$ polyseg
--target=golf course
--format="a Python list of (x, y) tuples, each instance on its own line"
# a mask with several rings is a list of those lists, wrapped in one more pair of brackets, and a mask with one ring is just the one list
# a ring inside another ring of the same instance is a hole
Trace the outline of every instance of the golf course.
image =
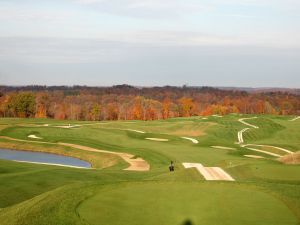
[[(255, 225), (300, 225), (300, 119), (296, 116), (232, 114), (225, 115), (217, 115), (149, 121), (72, 121), (68, 120), (5, 118), (0, 119), (0, 176), (0, 225)], [(9, 156), (10, 150), (26, 152), (30, 154), (40, 153), (50, 155), (54, 161), (44, 162), (32, 159), (1, 158), (1, 151), (6, 151)], [(56, 161), (55, 156), (65, 157), (67, 161)], [(172, 160), (175, 171), (168, 171)]]

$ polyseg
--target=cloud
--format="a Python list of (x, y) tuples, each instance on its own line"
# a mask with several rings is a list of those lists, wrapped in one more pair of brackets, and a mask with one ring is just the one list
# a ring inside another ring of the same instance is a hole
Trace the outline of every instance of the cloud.
[(187, 13), (198, 13), (208, 9), (208, 5), (195, 0), (189, 0), (185, 1), (179, 0), (163, 0), (165, 1), (157, 0), (76, 0), (77, 3), (84, 5), (93, 7), (93, 9), (103, 12), (122, 15), (136, 17), (164, 18), (169, 17), (179, 17), (184, 15)]
[(72, 16), (74, 16), (73, 13), (69, 12), (56, 10), (57, 11), (43, 10), (36, 10), (28, 8), (9, 7), (1, 6), (0, 9), (0, 20), (8, 20), (12, 19), (12, 20), (33, 21), (41, 21), (39, 20), (46, 21), (52, 21), (63, 20)]

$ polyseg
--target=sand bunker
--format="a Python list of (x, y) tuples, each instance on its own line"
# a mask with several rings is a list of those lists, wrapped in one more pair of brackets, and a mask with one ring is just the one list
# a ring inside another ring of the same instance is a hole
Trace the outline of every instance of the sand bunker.
[(73, 126), (69, 125), (64, 125), (62, 126), (55, 126), (53, 127), (60, 128), (68, 129), (72, 128), (81, 127), (81, 125), (71, 125)]
[(243, 134), (245, 132), (251, 128), (246, 128), (238, 132), (238, 144), (240, 144), (244, 143)]
[(248, 145), (243, 145), (242, 147), (252, 146), (261, 147), (267, 147), (276, 149), (284, 152), (290, 154), (294, 153), (293, 152), (289, 150), (279, 147), (267, 145), (250, 144), (246, 144)]
[(183, 166), (186, 168), (196, 168), (203, 176), (206, 180), (217, 180), (230, 181), (234, 181), (234, 179), (220, 167), (204, 167), (202, 164), (198, 163), (183, 163)]
[(222, 118), (224, 116), (218, 115), (211, 115), (214, 117)]
[(142, 133), (142, 134), (146, 133), (146, 132), (138, 130), (130, 129), (122, 129), (125, 130), (130, 131), (138, 133)]
[(282, 156), (281, 155), (274, 153), (273, 153), (266, 151), (258, 149), (246, 147), (246, 145), (242, 145), (241, 147), (244, 147), (249, 150), (258, 152), (273, 156), (278, 157)]
[(185, 137), (181, 137), (181, 138), (192, 141), (194, 144), (198, 144), (199, 142), (199, 141), (193, 138)]
[(148, 171), (150, 170), (150, 166), (147, 161), (141, 158), (134, 158), (134, 155), (129, 154), (125, 153), (108, 151), (104, 150), (101, 150), (85, 146), (78, 145), (74, 144), (64, 143), (56, 143), (37, 141), (33, 141), (18, 139), (13, 138), (4, 136), (0, 136), (0, 138), (21, 142), (38, 143), (42, 143), (54, 145), (59, 145), (71, 147), (92, 152), (97, 152), (102, 153), (113, 154), (118, 156), (122, 158), (122, 159), (130, 164), (130, 166), (123, 170), (136, 171)]
[(44, 139), (35, 135), (28, 135), (28, 138), (37, 139)]
[(154, 138), (145, 138), (145, 139), (153, 141), (164, 142), (170, 141), (168, 139)]
[(266, 157), (254, 155), (243, 155), (246, 157), (250, 158), (261, 159), (265, 158)]
[(257, 119), (257, 117), (252, 117), (250, 118), (242, 118), (238, 120), (240, 122), (244, 124), (253, 128), (258, 129), (259, 127), (248, 123), (243, 120)]
[(212, 146), (210, 147), (218, 149), (231, 150), (236, 150), (236, 148), (227, 147), (223, 146)]
[(130, 164), (130, 166), (123, 170), (134, 171), (148, 171), (150, 170), (150, 166), (144, 159), (140, 158), (134, 158), (134, 155), (128, 154), (129, 153), (114, 152), (105, 150), (101, 150), (94, 148), (89, 147), (80, 145), (65, 143), (57, 143), (60, 145), (71, 147), (87, 151), (94, 152), (104, 153), (113, 154), (118, 156), (122, 158), (122, 159)]
[(297, 117), (296, 117), (290, 120), (291, 122), (292, 120), (292, 122), (297, 120), (300, 119), (300, 116), (299, 116)]

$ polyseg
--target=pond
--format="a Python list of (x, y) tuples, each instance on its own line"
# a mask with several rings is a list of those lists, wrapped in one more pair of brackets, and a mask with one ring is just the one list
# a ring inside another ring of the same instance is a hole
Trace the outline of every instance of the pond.
[(80, 168), (91, 168), (91, 164), (90, 163), (76, 158), (48, 153), (36, 152), (26, 151), (16, 150), (0, 149), (0, 159), (2, 159), (14, 161), (31, 163), (42, 164), (52, 165), (69, 167)]

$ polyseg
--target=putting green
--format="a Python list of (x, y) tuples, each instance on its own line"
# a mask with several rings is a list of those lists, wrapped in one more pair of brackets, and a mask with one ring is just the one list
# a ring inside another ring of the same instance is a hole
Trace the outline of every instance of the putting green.
[(92, 225), (108, 224), (111, 225), (151, 225), (155, 224), (166, 225), (173, 224), (177, 225), (192, 224), (196, 225), (203, 224), (254, 225), (287, 225), (298, 224), (297, 219), (283, 203), (279, 200), (257, 188), (238, 184), (226, 183), (196, 183), (164, 182), (160, 183), (129, 184), (116, 187), (113, 186), (100, 190), (99, 193), (85, 201), (79, 206), (78, 211), (81, 218)]

